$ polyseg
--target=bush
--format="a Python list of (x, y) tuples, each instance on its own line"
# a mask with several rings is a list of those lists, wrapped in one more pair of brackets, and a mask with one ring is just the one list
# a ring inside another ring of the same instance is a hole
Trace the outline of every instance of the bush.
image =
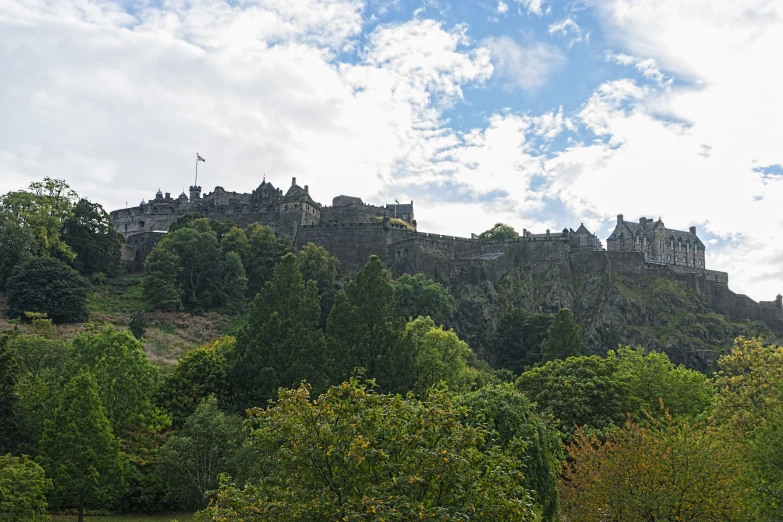
[(86, 304), (87, 300), (88, 282), (78, 272), (61, 261), (53, 258), (36, 258), (23, 263), (7, 283), (8, 302), (11, 316), (20, 317), (26, 312), (46, 313), (55, 323), (82, 322), (88, 319)]
[(46, 493), (51, 487), (51, 481), (45, 477), (44, 470), (27, 456), (15, 457), (10, 455), (0, 456), (0, 519), (13, 522), (18, 521), (40, 520), (46, 518), (47, 504)]

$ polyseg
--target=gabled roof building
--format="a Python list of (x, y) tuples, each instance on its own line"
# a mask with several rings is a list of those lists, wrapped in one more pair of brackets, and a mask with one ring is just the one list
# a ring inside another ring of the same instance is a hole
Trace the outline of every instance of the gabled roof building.
[(656, 221), (652, 219), (641, 217), (638, 223), (624, 220), (623, 215), (619, 214), (617, 218), (617, 223), (613, 232), (607, 240), (607, 251), (636, 251), (641, 252), (648, 263), (706, 269), (705, 254), (705, 244), (698, 238), (695, 226), (691, 226), (687, 232), (679, 230), (667, 228), (660, 218)]

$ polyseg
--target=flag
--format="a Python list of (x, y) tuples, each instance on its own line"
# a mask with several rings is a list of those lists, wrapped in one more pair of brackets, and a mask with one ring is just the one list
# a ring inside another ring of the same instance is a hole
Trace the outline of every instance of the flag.
[(205, 162), (205, 159), (203, 158), (197, 153), (197, 161), (200, 161)]
[(399, 201), (395, 199), (395, 203), (398, 204), (399, 204)]

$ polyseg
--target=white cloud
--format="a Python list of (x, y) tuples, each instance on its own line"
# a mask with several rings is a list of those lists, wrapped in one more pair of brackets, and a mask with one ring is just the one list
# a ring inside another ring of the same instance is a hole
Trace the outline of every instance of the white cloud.
[(542, 5), (544, 0), (516, 0), (520, 7), (534, 14), (541, 16), (543, 13)]
[(497, 76), (503, 81), (505, 86), (511, 89), (517, 88), (527, 90), (539, 88), (544, 85), (552, 73), (565, 65), (567, 60), (561, 51), (557, 47), (540, 42), (533, 43), (526, 46), (521, 45), (511, 38), (503, 36), (483, 39), (481, 44), (491, 50), (492, 62), (496, 69)]
[[(776, 138), (783, 115), (783, 101), (778, 93), (779, 71), (769, 65), (777, 61), (777, 49), (783, 48), (783, 9), (780, 3), (758, 2), (695, 2), (622, 0), (596, 3), (607, 35), (625, 52), (609, 56), (612, 61), (634, 67), (656, 83), (644, 87), (629, 79), (604, 83), (585, 104), (577, 117), (582, 124), (603, 139), (594, 143), (576, 144), (545, 163), (553, 194), (559, 194), (572, 213), (607, 222), (618, 212), (628, 217), (662, 217), (669, 227), (684, 229), (695, 223), (704, 238), (720, 239), (708, 251), (709, 267), (731, 272), (732, 287), (757, 299), (771, 299), (783, 286), (779, 260), (783, 254), (783, 222), (778, 214), (783, 202), (783, 183), (766, 181), (755, 166), (781, 164), (783, 155)], [(666, 81), (661, 68), (682, 81)]]
[(504, 14), (508, 11), (509, 7), (503, 0), (498, 0), (498, 4), (496, 10), (498, 14)]
[(548, 32), (551, 34), (560, 34), (564, 35), (573, 34), (581, 34), (581, 29), (577, 23), (571, 18), (566, 18), (566, 19), (553, 23), (548, 26)]

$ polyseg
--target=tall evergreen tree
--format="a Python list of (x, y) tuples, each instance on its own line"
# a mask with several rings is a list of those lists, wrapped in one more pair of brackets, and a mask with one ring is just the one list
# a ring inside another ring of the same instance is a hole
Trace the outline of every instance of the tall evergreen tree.
[(88, 316), (86, 306), (88, 283), (78, 272), (60, 260), (53, 258), (33, 258), (21, 265), (18, 270), (7, 282), (8, 301), (11, 315), (17, 317), (23, 316), (25, 312), (46, 313), (55, 323), (87, 321)]
[(529, 313), (522, 309), (514, 308), (503, 315), (490, 341), (491, 349), (491, 362), (494, 367), (508, 369), (518, 374), (538, 362), (541, 358), (541, 346), (547, 336), (548, 330), (552, 322), (553, 316), (549, 314)]
[(411, 340), (404, 334), (405, 320), (395, 314), (394, 290), (390, 276), (377, 256), (372, 256), (367, 264), (349, 284), (344, 292), (339, 294), (327, 322), (327, 332), (335, 359), (338, 380), (346, 380), (358, 367), (365, 368), (367, 378), (376, 379), (382, 391), (403, 392), (410, 390), (415, 380), (414, 362), (415, 352)]
[(274, 276), (257, 295), (251, 307), (247, 322), (238, 333), (236, 348), (230, 364), (229, 376), (236, 406), (241, 410), (253, 406), (263, 406), (266, 401), (275, 397), (279, 387), (295, 387), (302, 380), (306, 380), (319, 390), (325, 389), (328, 384), (328, 372), (329, 362), (325, 340), (319, 326), (320, 309), (318, 291), (314, 281), (303, 282), (296, 255), (288, 253), (274, 271)]
[(579, 326), (576, 323), (570, 310), (566, 308), (561, 308), (556, 315), (549, 328), (546, 340), (541, 344), (541, 358), (544, 363), (555, 359), (566, 359), (567, 357), (583, 355), (585, 351), (584, 343), (582, 337)]
[(41, 461), (46, 472), (53, 480), (57, 495), (65, 507), (78, 507), (78, 521), (83, 522), (85, 507), (101, 507), (121, 493), (124, 487), (124, 465), (118, 441), (113, 435), (111, 425), (104, 412), (99, 395), (98, 383), (89, 371), (82, 369), (67, 382), (62, 391), (59, 404), (46, 421), (40, 445)]

